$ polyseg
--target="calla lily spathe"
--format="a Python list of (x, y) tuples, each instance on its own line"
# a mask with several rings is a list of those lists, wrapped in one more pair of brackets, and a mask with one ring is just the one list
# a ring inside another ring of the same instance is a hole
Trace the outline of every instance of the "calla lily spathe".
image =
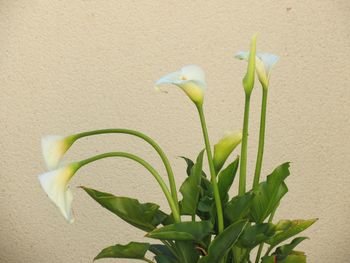
[(73, 195), (70, 189), (68, 184), (70, 180), (73, 176), (79, 167), (77, 163), (71, 164), (58, 169), (39, 175), (39, 180), (42, 187), (48, 196), (55, 204), (69, 223), (73, 223), (74, 219), (73, 215), (72, 208)]
[(228, 157), (232, 152), (240, 143), (242, 139), (242, 132), (227, 132), (223, 137), (218, 143), (214, 145), (214, 155), (213, 159), (216, 170), (220, 170), (224, 164)]
[(205, 75), (203, 70), (199, 66), (193, 65), (189, 65), (182, 68), (178, 71), (168, 74), (159, 79), (155, 84), (156, 88), (164, 84), (173, 84), (181, 88), (193, 102), (197, 105), (202, 105), (204, 96), (204, 92), (206, 88)]
[(59, 165), (62, 158), (65, 153), (70, 147), (74, 141), (71, 137), (65, 137), (57, 135), (50, 135), (42, 138), (41, 144), (42, 148), (43, 155), (46, 165), (47, 166), (49, 170), (53, 170), (57, 168)]
[[(279, 58), (279, 57), (273, 54), (267, 53), (257, 53), (256, 56), (256, 70), (260, 83), (264, 86), (262, 87), (267, 88), (269, 84), (270, 75), (272, 67), (276, 64)], [(249, 54), (249, 52), (245, 51), (240, 51), (242, 52), (238, 52), (235, 56), (236, 58), (241, 59), (248, 60)]]

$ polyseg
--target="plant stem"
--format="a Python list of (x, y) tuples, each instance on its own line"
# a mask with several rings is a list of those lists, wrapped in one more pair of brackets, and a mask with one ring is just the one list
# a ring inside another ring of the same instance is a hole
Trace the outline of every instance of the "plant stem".
[(160, 175), (159, 174), (151, 165), (139, 157), (128, 153), (122, 152), (108, 152), (110, 153), (106, 153), (98, 155), (92, 157), (79, 162), (80, 167), (79, 168), (85, 165), (98, 160), (111, 157), (122, 157), (127, 158), (133, 160), (137, 162), (146, 168), (154, 177), (159, 184), (166, 197), (170, 207), (173, 214), (174, 219), (176, 222), (180, 222), (180, 216), (177, 209), (176, 205), (167, 186)]
[(132, 135), (138, 137), (142, 139), (151, 145), (156, 151), (159, 155), (166, 169), (168, 175), (171, 192), (173, 198), (176, 205), (177, 210), (179, 213), (178, 199), (175, 180), (174, 178), (174, 174), (171, 167), (170, 163), (166, 155), (159, 145), (151, 138), (144, 134), (140, 132), (134, 130), (126, 129), (121, 129), (117, 128), (119, 129), (106, 129), (96, 130), (85, 132), (79, 133), (71, 136), (71, 137), (74, 141), (81, 138), (94, 135), (113, 133), (118, 133)]
[(218, 187), (217, 182), (216, 174), (214, 165), (212, 155), (207, 128), (204, 114), (202, 105), (197, 105), (197, 107), (201, 123), (202, 129), (208, 160), (209, 167), (211, 176), (211, 181), (213, 188), (215, 202), (217, 211), (218, 223), (218, 232), (221, 233), (224, 229), (223, 215), (221, 201)]
[(246, 93), (245, 98), (245, 107), (244, 114), (243, 129), (243, 133), (241, 149), (241, 163), (240, 168), (239, 189), (239, 195), (241, 196), (245, 194), (246, 190), (246, 174), (247, 158), (247, 154), (248, 134), (249, 119), (250, 101), (250, 94)]
[(259, 141), (258, 151), (254, 177), (253, 188), (259, 184), (260, 176), (261, 172), (262, 164), (264, 149), (265, 129), (266, 123), (266, 113), (267, 101), (268, 89), (266, 88), (262, 88), (263, 92), (262, 95), (261, 116), (260, 124)]
[[(261, 255), (264, 245), (264, 243), (261, 243), (259, 246), (259, 247), (256, 258), (255, 263), (258, 263), (260, 259)], [(278, 206), (278, 204), (275, 209), (272, 212), (268, 220), (268, 223), (271, 223), (273, 219)], [(271, 246), (266, 253), (265, 256), (269, 254), (268, 253), (272, 250)]]

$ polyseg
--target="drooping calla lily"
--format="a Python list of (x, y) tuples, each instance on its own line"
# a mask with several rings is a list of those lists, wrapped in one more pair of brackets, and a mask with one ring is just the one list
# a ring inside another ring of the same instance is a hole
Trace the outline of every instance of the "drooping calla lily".
[(214, 155), (213, 159), (215, 168), (217, 171), (221, 169), (228, 157), (232, 152), (240, 143), (242, 139), (242, 132), (227, 132), (224, 136), (218, 143), (214, 145)]
[(205, 75), (203, 70), (199, 66), (193, 65), (189, 65), (182, 68), (178, 71), (174, 72), (164, 76), (158, 80), (155, 84), (156, 88), (164, 84), (172, 84), (176, 85), (182, 89), (193, 102), (197, 105), (202, 105), (204, 96), (204, 92), (206, 88)]
[[(260, 82), (265, 89), (268, 88), (271, 70), (274, 65), (275, 65), (279, 58), (279, 57), (273, 54), (267, 53), (257, 53), (256, 56), (256, 71)], [(246, 52), (243, 51), (239, 52), (235, 55), (236, 58), (241, 59), (248, 60), (249, 54), (249, 52), (245, 51)]]
[(70, 148), (74, 141), (73, 137), (66, 137), (55, 135), (51, 135), (43, 137), (41, 142), (42, 150), (45, 162), (49, 170), (53, 170), (57, 168), (66, 151)]
[(50, 171), (46, 173), (39, 175), (39, 180), (42, 187), (48, 196), (55, 204), (69, 223), (73, 223), (74, 219), (72, 211), (72, 206), (73, 196), (68, 184), (70, 180), (80, 166), (76, 163), (73, 163), (56, 170)]

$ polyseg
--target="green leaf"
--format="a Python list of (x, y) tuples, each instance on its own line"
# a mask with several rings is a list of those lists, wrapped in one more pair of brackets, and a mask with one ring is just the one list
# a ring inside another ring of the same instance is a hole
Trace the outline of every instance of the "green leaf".
[(306, 263), (306, 254), (305, 256), (304, 252), (294, 251), (289, 255), (288, 254), (287, 258), (281, 261), (276, 261), (279, 263)]
[(168, 216), (159, 210), (159, 205), (152, 203), (141, 203), (136, 199), (125, 197), (121, 197), (115, 196), (109, 193), (101, 192), (90, 188), (84, 187), (80, 187), (83, 189), (96, 201), (102, 206), (108, 210), (115, 214), (125, 221), (134, 226), (147, 232), (152, 230), (164, 220)]
[(197, 206), (200, 192), (200, 188), (202, 173), (203, 158), (204, 150), (200, 152), (200, 153), (196, 160), (196, 164), (192, 166), (190, 174), (183, 183), (180, 188), (180, 192), (182, 193), (183, 198), (180, 202), (180, 209), (182, 215), (190, 215), (192, 216), (196, 214)]
[(275, 231), (275, 226), (271, 223), (261, 223), (263, 224), (259, 224), (251, 226), (247, 226), (244, 230), (237, 243), (237, 246), (244, 248), (252, 249), (256, 246), (264, 242), (272, 236), (274, 235)]
[(220, 196), (222, 203), (226, 203), (229, 197), (228, 194), (229, 190), (231, 187), (235, 177), (238, 168), (239, 162), (239, 157), (237, 157), (235, 161), (234, 161), (218, 174), (218, 185)]
[(177, 262), (175, 257), (168, 247), (164, 245), (158, 244), (152, 244), (151, 246), (150, 244), (149, 251), (150, 251), (157, 256), (155, 256), (156, 262), (163, 263), (175, 263)]
[(247, 224), (247, 220), (242, 220), (233, 224), (226, 228), (223, 232), (216, 236), (216, 237), (211, 243), (208, 249), (208, 254), (200, 259), (197, 263), (207, 263), (220, 262), (221, 259), (225, 256), (227, 251), (236, 243), (239, 237), (243, 231)]
[(281, 199), (288, 191), (288, 189), (284, 182), (284, 180), (290, 175), (289, 168), (289, 163), (284, 163), (276, 168), (271, 174), (267, 176), (267, 181), (261, 183), (253, 189), (254, 194), (253, 205), (251, 210), (251, 214), (254, 221), (258, 223), (262, 223), (271, 213), (278, 205)]
[(241, 219), (245, 219), (247, 218), (250, 211), (250, 209), (253, 203), (253, 198), (254, 196), (252, 192), (248, 192), (241, 196), (236, 196), (229, 201), (225, 206), (224, 209), (224, 213), (225, 219), (229, 221), (231, 224)]
[[(309, 220), (293, 220), (289, 222), (289, 224), (284, 223), (285, 226), (286, 225), (285, 229), (281, 232), (277, 232), (273, 237), (266, 241), (266, 243), (270, 244), (273, 248), (274, 247), (280, 243), (298, 234), (303, 231), (309, 227), (317, 221), (317, 219), (311, 219)], [(283, 222), (286, 222), (286, 220), (283, 220)], [(278, 222), (277, 227), (279, 224)]]
[(302, 252), (296, 251), (292, 251), (292, 253), (288, 256), (285, 259), (281, 260), (276, 259), (276, 256), (269, 256), (263, 257), (262, 262), (260, 263), (306, 263), (306, 255)]
[(168, 256), (162, 255), (156, 255), (155, 258), (156, 262), (159, 263), (177, 263), (179, 262), (175, 260), (175, 259), (167, 257)]
[(183, 159), (184, 159), (187, 165), (186, 172), (188, 176), (190, 176), (193, 165), (194, 167), (194, 162), (190, 159), (186, 157), (182, 156), (179, 157)]
[(184, 241), (188, 240), (195, 241), (200, 241), (206, 236), (210, 234), (212, 230), (212, 224), (208, 221), (201, 221), (199, 222), (184, 222), (176, 223), (162, 227), (163, 228), (156, 229), (146, 235), (148, 237), (163, 240), (173, 240)]
[(103, 258), (126, 258), (144, 260), (145, 256), (146, 253), (150, 246), (150, 244), (148, 243), (130, 242), (130, 243), (126, 245), (122, 245), (118, 244), (113, 246), (108, 247), (102, 250), (94, 259), (95, 260)]
[(288, 255), (292, 253), (293, 249), (299, 244), (306, 239), (309, 239), (306, 237), (300, 237), (293, 239), (293, 241), (291, 243), (278, 247), (274, 253), (275, 256), (276, 254), (277, 260), (282, 260), (286, 258), (287, 258)]
[[(190, 159), (186, 157), (182, 156), (178, 156), (183, 159), (184, 159), (187, 165), (186, 172), (188, 176), (190, 176), (192, 167), (194, 166), (194, 162)], [(202, 176), (207, 177), (204, 171), (202, 171)]]

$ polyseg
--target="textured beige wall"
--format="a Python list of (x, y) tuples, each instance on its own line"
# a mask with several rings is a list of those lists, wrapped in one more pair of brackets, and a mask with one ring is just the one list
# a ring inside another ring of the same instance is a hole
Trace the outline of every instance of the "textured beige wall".
[[(168, 154), (175, 169), (178, 182), (183, 181), (185, 165), (177, 156), (182, 155), (194, 157), (203, 146), (198, 120), (192, 103), (177, 88), (169, 89), (169, 94), (155, 93), (153, 83), (158, 77), (189, 63), (199, 64), (206, 70), (209, 88), (206, 96), (205, 107), (211, 140), (216, 142), (227, 129), (240, 129), (242, 121), (243, 97), (241, 81), (246, 64), (233, 58), (234, 52), (247, 48), (252, 34), (258, 32), (258, 49), (279, 54), (281, 58), (273, 73), (270, 96), (264, 175), (284, 161), (292, 160), (292, 175), (288, 180), (290, 191), (275, 218), (308, 218), (319, 217), (320, 221), (306, 233), (312, 238), (299, 247), (307, 252), (311, 263), (347, 262), (349, 258), (350, 233), (349, 114), (350, 1), (346, 0), (270, 1), (255, 0), (229, 1), (104, 1), (100, 0), (52, 1), (30, 1), (0, 0), (0, 118), (1, 122), (0, 137), (1, 158), (0, 183), (0, 261), (13, 263), (30, 262), (88, 262), (105, 246), (120, 242), (125, 243), (131, 240), (142, 240), (143, 233), (132, 228), (100, 207), (79, 189), (74, 189), (76, 224), (67, 224), (39, 187), (37, 175), (45, 171), (40, 148), (40, 137), (47, 134), (67, 135), (75, 132), (106, 127), (128, 127), (140, 130), (155, 138)], [(165, 210), (166, 203), (152, 177), (136, 164), (123, 160), (106, 160), (84, 168), (72, 182), (73, 186), (84, 185), (126, 196), (133, 196), (143, 201), (159, 201)], [(119, 149), (139, 154), (162, 169), (152, 149), (140, 141), (123, 136), (105, 136), (82, 140), (71, 149), (66, 159), (80, 159), (96, 153)], [(261, 88), (254, 90), (251, 118), (249, 173), (255, 158)]]

